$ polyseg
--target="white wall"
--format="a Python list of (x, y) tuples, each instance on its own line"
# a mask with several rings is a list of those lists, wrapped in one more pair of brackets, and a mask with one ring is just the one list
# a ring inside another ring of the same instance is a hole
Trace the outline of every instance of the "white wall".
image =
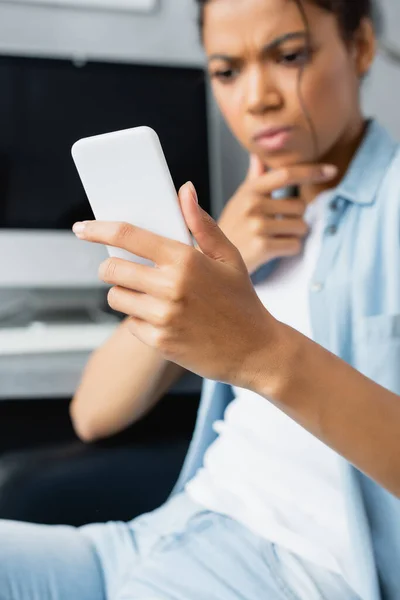
[(171, 64), (202, 64), (202, 52), (197, 38), (196, 21), (196, 9), (194, 0), (159, 0), (160, 8), (154, 15), (113, 11), (98, 11), (94, 10), (27, 5), (0, 0), (0, 52), (26, 52), (38, 54), (119, 59), (125, 60), (150, 61)]
[[(400, 140), (400, 113), (399, 109), (400, 97), (400, 65), (395, 65), (382, 55), (378, 56), (370, 77), (366, 83), (365, 88), (365, 104), (366, 112), (370, 115), (377, 116), (382, 123), (387, 126), (395, 137)], [(399, 34), (400, 22), (400, 0), (379, 0), (379, 4), (383, 10), (385, 25), (385, 30), (384, 37), (398, 48), (400, 53), (400, 38)]]

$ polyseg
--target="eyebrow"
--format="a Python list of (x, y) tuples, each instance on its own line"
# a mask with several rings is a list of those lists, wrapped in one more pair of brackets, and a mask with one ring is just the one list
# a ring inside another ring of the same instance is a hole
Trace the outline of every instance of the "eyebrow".
[[(264, 46), (262, 50), (262, 54), (264, 55), (286, 42), (295, 39), (303, 39), (308, 38), (307, 32), (303, 31), (298, 31), (285, 34), (277, 38), (270, 43)], [(236, 62), (239, 60), (237, 57), (221, 54), (216, 53), (211, 55), (208, 59), (208, 63), (214, 60), (223, 60), (229, 62)]]

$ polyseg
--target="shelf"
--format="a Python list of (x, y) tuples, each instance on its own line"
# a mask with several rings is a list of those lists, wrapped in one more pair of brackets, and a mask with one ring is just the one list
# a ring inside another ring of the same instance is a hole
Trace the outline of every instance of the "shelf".
[(30, 5), (42, 5), (58, 7), (62, 8), (66, 7), (83, 8), (87, 9), (100, 10), (127, 11), (145, 13), (150, 13), (156, 10), (160, 0), (0, 0), (0, 2), (7, 3)]

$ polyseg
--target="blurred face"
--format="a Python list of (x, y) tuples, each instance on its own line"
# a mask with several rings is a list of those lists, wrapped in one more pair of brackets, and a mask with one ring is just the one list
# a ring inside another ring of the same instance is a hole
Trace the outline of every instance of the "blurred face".
[(374, 37), (370, 23), (364, 23), (354, 40), (345, 42), (339, 28), (336, 16), (305, 0), (303, 4), (308, 26), (294, 0), (211, 0), (205, 8), (203, 37), (214, 94), (225, 119), (238, 139), (250, 152), (258, 154), (270, 168), (297, 163), (319, 160), (327, 156), (349, 136), (363, 126), (359, 98), (361, 77), (368, 71), (374, 56)]

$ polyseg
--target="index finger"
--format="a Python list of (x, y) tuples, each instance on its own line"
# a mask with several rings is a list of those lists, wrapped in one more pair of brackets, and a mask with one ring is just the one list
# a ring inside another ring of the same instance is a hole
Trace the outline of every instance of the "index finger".
[(332, 165), (317, 165), (297, 165), (280, 169), (272, 170), (259, 177), (254, 183), (255, 189), (261, 193), (270, 193), (277, 189), (292, 186), (301, 185), (309, 183), (320, 183), (332, 180), (338, 175), (338, 169)]
[(181, 247), (184, 248), (184, 244), (158, 235), (149, 231), (124, 222), (86, 221), (76, 223), (73, 227), (73, 231), (80, 239), (113, 247), (123, 249), (142, 258), (147, 259), (159, 265), (171, 262), (176, 253)]

